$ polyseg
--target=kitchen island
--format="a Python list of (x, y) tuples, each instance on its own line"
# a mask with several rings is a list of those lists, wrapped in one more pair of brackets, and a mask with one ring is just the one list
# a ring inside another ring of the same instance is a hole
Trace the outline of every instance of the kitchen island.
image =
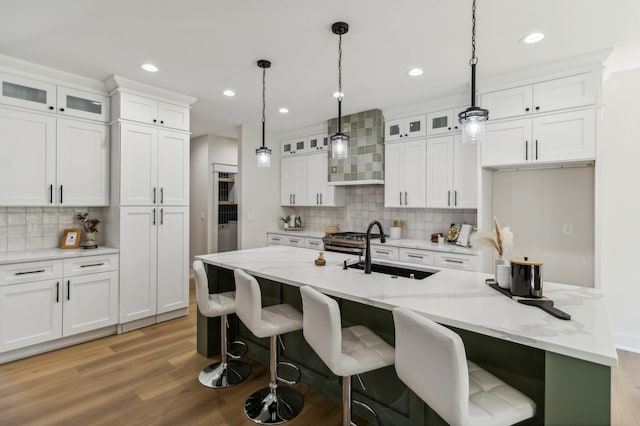
[[(211, 292), (234, 289), (232, 269), (240, 268), (257, 277), (262, 289), (264, 305), (286, 302), (302, 311), (298, 286), (309, 285), (339, 300), (344, 326), (363, 323), (393, 345), (393, 324), (391, 309), (398, 306), (409, 308), (458, 332), (463, 339), (469, 358), (532, 398), (537, 404), (537, 416), (529, 424), (606, 424), (610, 422), (610, 368), (618, 364), (602, 294), (597, 290), (544, 282), (544, 295), (553, 300), (558, 308), (570, 314), (571, 321), (559, 320), (536, 308), (518, 304), (484, 284), (488, 274), (429, 267), (436, 273), (421, 281), (374, 273), (366, 276), (362, 271), (341, 268), (344, 261), (354, 262), (356, 257), (338, 253), (326, 253), (327, 266), (318, 267), (313, 264), (318, 251), (282, 246), (261, 248), (199, 256), (207, 265)], [(441, 420), (397, 379), (393, 366), (362, 375), (367, 390), (354, 386), (354, 397), (372, 405), (382, 420), (395, 425), (436, 424)], [(306, 344), (301, 331), (284, 335), (285, 346), (282, 357), (302, 366), (304, 383), (337, 400), (340, 395), (340, 384)], [(215, 319), (198, 318), (198, 351), (208, 356), (216, 354), (218, 334)], [(237, 320), (230, 332), (248, 342), (253, 357), (266, 363), (268, 344), (256, 338)]]

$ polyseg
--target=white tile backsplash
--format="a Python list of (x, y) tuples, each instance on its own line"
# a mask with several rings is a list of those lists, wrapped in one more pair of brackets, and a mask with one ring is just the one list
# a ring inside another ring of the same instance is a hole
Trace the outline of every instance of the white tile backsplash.
[(307, 207), (285, 208), (287, 214), (295, 214), (301, 216), (306, 230), (315, 231), (323, 231), (325, 226), (339, 224), (341, 231), (353, 231), (364, 232), (372, 220), (380, 220), (387, 234), (394, 220), (403, 220), (402, 238), (422, 240), (430, 239), (431, 234), (437, 232), (445, 232), (452, 223), (467, 223), (477, 226), (477, 213), (475, 209), (454, 210), (432, 209), (412, 209), (384, 208), (384, 187), (380, 185), (359, 185), (346, 187), (347, 202), (345, 207), (338, 208), (316, 207)]
[[(65, 229), (74, 228), (82, 228), (82, 224), (75, 220), (76, 211), (89, 211), (90, 217), (102, 220), (102, 208), (89, 209), (85, 208), (29, 207), (0, 207), (0, 252), (30, 250), (59, 247), (61, 238)], [(103, 221), (98, 227), (97, 243), (102, 245), (102, 235), (104, 235)]]

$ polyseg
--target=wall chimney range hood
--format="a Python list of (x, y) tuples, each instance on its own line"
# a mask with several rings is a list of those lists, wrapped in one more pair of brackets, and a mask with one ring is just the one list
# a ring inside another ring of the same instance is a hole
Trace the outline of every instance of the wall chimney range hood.
[[(328, 169), (328, 185), (348, 185), (384, 184), (384, 120), (381, 109), (374, 109), (342, 117), (342, 127), (341, 131), (350, 137), (348, 159), (332, 159), (329, 154)], [(335, 134), (338, 130), (338, 118), (328, 119), (328, 135)]]

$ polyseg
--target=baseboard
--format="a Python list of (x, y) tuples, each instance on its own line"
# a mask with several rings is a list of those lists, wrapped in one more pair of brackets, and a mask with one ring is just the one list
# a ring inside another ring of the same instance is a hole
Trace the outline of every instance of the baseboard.
[(613, 338), (614, 336), (614, 343), (617, 349), (631, 352), (640, 353), (640, 337), (621, 334), (619, 333), (614, 333)]
[(0, 365), (12, 361), (55, 350), (85, 342), (116, 334), (117, 330), (115, 325), (71, 336), (53, 340), (30, 346), (13, 350), (0, 354)]
[(180, 317), (187, 316), (189, 313), (187, 307), (156, 315), (151, 316), (130, 322), (124, 323), (118, 325), (118, 334), (124, 333), (142, 328), (158, 323), (174, 319)]

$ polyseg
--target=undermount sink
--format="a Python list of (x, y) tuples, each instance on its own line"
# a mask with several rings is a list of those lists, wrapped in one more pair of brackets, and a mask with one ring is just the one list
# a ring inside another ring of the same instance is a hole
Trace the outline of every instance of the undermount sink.
[[(383, 264), (373, 263), (370, 271), (390, 275), (393, 277), (401, 277), (410, 278), (418, 280), (421, 280), (433, 274), (438, 271), (428, 271), (401, 267)], [(359, 263), (355, 263), (347, 266), (354, 269), (364, 270), (364, 264)]]

